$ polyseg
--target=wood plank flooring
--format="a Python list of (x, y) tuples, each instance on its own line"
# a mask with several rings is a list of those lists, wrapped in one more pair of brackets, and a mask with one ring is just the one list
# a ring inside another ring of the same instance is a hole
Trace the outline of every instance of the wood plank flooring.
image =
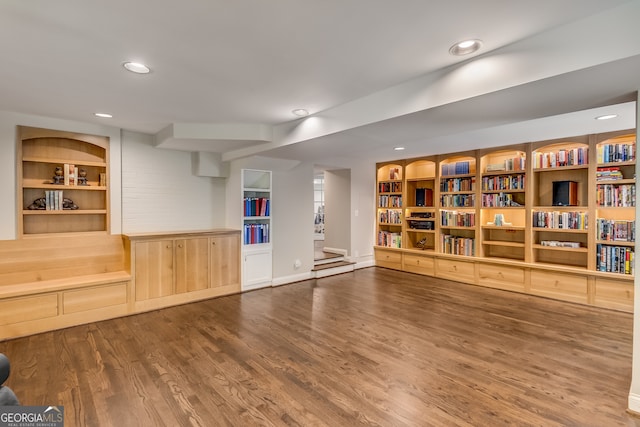
[(368, 268), (350, 273), (246, 293), (9, 341), (0, 342), (0, 350), (12, 360), (12, 373), (8, 382), (24, 405), (64, 405), (68, 426), (546, 426), (640, 426), (640, 420), (625, 412), (631, 375), (632, 315), (462, 284), (379, 268)]

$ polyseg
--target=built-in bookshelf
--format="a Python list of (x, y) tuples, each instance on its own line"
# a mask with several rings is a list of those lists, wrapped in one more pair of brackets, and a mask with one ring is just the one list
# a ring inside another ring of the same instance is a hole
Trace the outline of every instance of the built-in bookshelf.
[[(387, 162), (377, 165), (377, 231), (376, 248), (380, 249), (380, 265), (449, 278), (459, 277), (465, 281), (531, 293), (606, 306), (630, 308), (630, 283), (634, 276), (636, 177), (636, 137), (633, 129), (599, 135), (587, 135), (494, 148)], [(543, 285), (534, 280), (547, 280), (546, 271), (575, 275), (581, 285)]]
[(270, 285), (272, 278), (272, 213), (271, 209), (272, 203), (272, 171), (247, 169), (243, 169), (241, 173), (242, 179), (242, 237), (243, 271), (242, 286), (243, 290), (251, 289)]
[(109, 137), (83, 134), (22, 126), (18, 126), (18, 160), (17, 164), (18, 178), (18, 227), (20, 236), (51, 235), (62, 233), (107, 233), (109, 229), (109, 202), (108, 183)]
[(392, 248), (402, 248), (403, 201), (404, 194), (403, 192), (405, 184), (403, 180), (403, 165), (394, 163), (382, 166), (378, 169), (377, 192), (377, 245)]
[(635, 135), (623, 135), (604, 138), (596, 141), (595, 204), (595, 269), (599, 271), (629, 275), (633, 274), (635, 247), (636, 168), (636, 144)]

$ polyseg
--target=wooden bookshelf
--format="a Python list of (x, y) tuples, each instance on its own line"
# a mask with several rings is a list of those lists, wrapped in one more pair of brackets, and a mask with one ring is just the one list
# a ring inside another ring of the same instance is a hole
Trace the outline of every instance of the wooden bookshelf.
[[(633, 259), (635, 255), (635, 192), (637, 168), (635, 129), (602, 134), (586, 135), (420, 158), (384, 162), (377, 165), (377, 234), (375, 256), (377, 265), (466, 282), (628, 311), (633, 309)], [(400, 240), (390, 240), (381, 236), (400, 236)], [(396, 205), (388, 205), (392, 197)], [(543, 284), (539, 280), (552, 280)]]
[[(18, 223), (19, 237), (41, 235), (53, 235), (61, 233), (109, 233), (109, 196), (108, 185), (109, 137), (82, 134), (46, 129), (19, 126), (17, 143)], [(33, 209), (33, 204), (39, 199), (45, 198), (49, 191), (58, 191), (62, 198), (72, 201), (75, 209), (63, 209), (53, 210)], [(85, 180), (68, 182), (64, 179), (58, 182), (54, 178), (57, 167), (64, 169), (65, 165), (73, 165), (86, 176)]]

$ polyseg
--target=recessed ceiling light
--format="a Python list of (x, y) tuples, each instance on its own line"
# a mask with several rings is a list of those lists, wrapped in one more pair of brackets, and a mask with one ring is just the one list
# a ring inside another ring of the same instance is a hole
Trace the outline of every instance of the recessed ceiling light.
[(461, 56), (473, 53), (480, 49), (482, 45), (482, 41), (475, 39), (468, 40), (462, 41), (455, 44), (449, 49), (450, 54), (457, 56)]
[(607, 114), (609, 115), (604, 115), (596, 117), (595, 119), (598, 120), (605, 120), (612, 119), (618, 117), (617, 114)]
[(133, 62), (123, 62), (123, 67), (129, 71), (139, 74), (145, 74), (150, 73), (150, 68), (145, 65), (141, 63)]
[(399, 146), (395, 147), (394, 148), (395, 151), (400, 151), (405, 150), (405, 147)]
[(308, 110), (304, 109), (295, 109), (291, 111), (293, 112), (292, 113), (297, 116), (302, 117), (308, 116), (309, 114)]
[(111, 118), (114, 117), (110, 114), (106, 113), (98, 113), (100, 112), (93, 114), (97, 117), (104, 118)]

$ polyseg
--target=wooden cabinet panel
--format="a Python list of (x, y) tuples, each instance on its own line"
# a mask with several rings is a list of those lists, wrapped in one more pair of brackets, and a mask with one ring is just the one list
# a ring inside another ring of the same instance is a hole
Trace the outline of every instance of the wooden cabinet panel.
[(402, 270), (402, 253), (398, 251), (387, 250), (379, 248), (375, 248), (375, 257), (376, 265), (379, 266), (388, 268)]
[(403, 259), (404, 271), (431, 276), (435, 276), (435, 262), (433, 257), (409, 254), (404, 254)]
[(574, 274), (568, 274), (551, 271), (541, 270), (531, 270), (531, 293), (537, 295), (586, 304), (588, 301), (588, 292), (587, 277)]
[(210, 285), (213, 288), (232, 285), (237, 285), (237, 290), (240, 291), (240, 261), (239, 257), (240, 249), (240, 241), (238, 235), (229, 235), (225, 236), (210, 237), (211, 280)]
[(166, 296), (173, 294), (173, 240), (165, 240), (136, 242), (135, 247), (135, 272), (134, 276), (135, 284), (135, 292), (136, 300), (142, 300)]
[(437, 277), (443, 278), (456, 281), (468, 283), (475, 283), (475, 263), (450, 259), (437, 259), (436, 264), (436, 273)]
[(209, 266), (208, 237), (197, 238), (179, 239), (174, 241), (175, 261), (175, 293), (181, 293), (205, 289), (209, 286)]
[(523, 292), (525, 287), (525, 275), (524, 268), (494, 264), (484, 264), (480, 263), (478, 266), (478, 284), (485, 286), (501, 289)]
[(58, 299), (55, 293), (46, 294), (31, 296), (6, 299), (0, 301), (0, 325), (6, 325), (40, 319), (52, 318), (58, 315)]
[(118, 283), (109, 285), (63, 292), (63, 313), (67, 314), (92, 310), (123, 304), (127, 304), (127, 283)]
[(628, 312), (633, 312), (634, 304), (634, 285), (633, 281), (623, 281), (597, 277), (595, 281), (595, 289), (594, 304), (601, 307), (610, 308)]

